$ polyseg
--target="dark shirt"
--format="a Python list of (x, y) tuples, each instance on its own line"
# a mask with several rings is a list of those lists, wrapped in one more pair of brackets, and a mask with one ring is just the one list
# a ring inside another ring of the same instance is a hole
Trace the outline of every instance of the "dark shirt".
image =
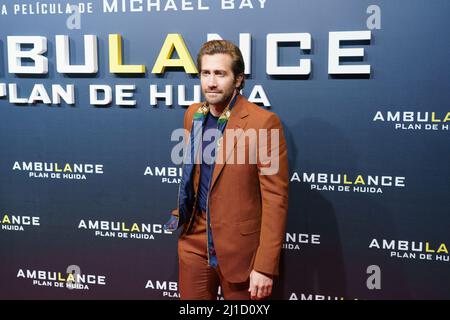
[[(212, 172), (214, 168), (214, 164), (213, 160), (215, 156), (215, 145), (217, 137), (217, 131), (215, 130), (211, 136), (211, 132), (207, 136), (208, 139), (203, 138), (202, 145), (202, 161), (200, 165), (200, 178), (198, 196), (198, 202), (200, 210), (206, 211), (207, 202), (207, 198), (209, 189), (210, 180), (212, 176)], [(209, 112), (203, 128), (203, 136), (205, 133), (208, 129), (217, 129), (217, 122), (219, 118), (214, 116)], [(208, 145), (208, 149), (206, 153), (203, 152)]]

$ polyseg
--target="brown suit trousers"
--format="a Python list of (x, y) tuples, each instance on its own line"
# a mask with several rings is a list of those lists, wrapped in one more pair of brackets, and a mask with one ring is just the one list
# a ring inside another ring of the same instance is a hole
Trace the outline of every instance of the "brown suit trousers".
[(206, 223), (206, 212), (202, 211), (196, 211), (192, 228), (190, 232), (181, 236), (178, 241), (179, 271), (179, 286), (180, 298), (183, 300), (216, 300), (218, 296), (218, 288), (220, 284), (224, 299), (229, 300), (250, 300), (249, 285), (249, 281), (238, 283), (229, 283), (223, 276), (219, 267), (212, 267), (208, 265), (207, 248)]

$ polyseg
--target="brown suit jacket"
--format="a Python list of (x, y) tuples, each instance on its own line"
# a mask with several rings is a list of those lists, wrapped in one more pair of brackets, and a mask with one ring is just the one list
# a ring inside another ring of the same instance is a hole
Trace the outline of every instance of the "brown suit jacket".
[[(289, 181), (288, 172), (287, 149), (280, 121), (276, 115), (250, 102), (244, 97), (239, 95), (230, 116), (221, 143), (217, 152), (217, 159), (221, 156), (227, 161), (216, 162), (213, 173), (209, 197), (210, 221), (218, 263), (225, 278), (230, 282), (243, 282), (247, 280), (252, 269), (268, 275), (278, 275), (280, 253), (285, 234), (285, 228), (288, 205), (288, 185)], [(241, 143), (252, 128), (255, 133), (260, 129), (279, 129), (279, 147), (270, 141), (270, 131), (268, 135), (269, 139), (262, 139), (257, 148), (249, 143), (242, 144), (231, 142), (232, 147), (228, 147), (229, 129), (242, 129), (240, 139)], [(257, 154), (259, 149), (263, 149), (270, 157), (279, 151), (279, 161), (278, 170), (273, 174), (260, 175), (261, 171), (271, 165), (263, 162), (264, 159), (257, 156), (257, 160), (250, 163), (248, 155), (245, 164), (237, 164), (237, 153), (245, 150), (246, 155), (250, 153)], [(184, 119), (184, 128), (190, 133), (194, 114), (202, 104), (196, 102), (187, 109)], [(194, 171), (194, 189), (197, 195), (200, 173), (200, 166), (196, 163)], [(188, 233), (194, 220), (185, 223), (181, 237)], [(177, 215), (177, 209), (172, 214)]]

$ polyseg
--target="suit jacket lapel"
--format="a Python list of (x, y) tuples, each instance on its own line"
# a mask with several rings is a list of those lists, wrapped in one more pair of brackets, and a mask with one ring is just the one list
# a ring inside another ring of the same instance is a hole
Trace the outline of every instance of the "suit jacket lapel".
[(226, 153), (221, 163), (216, 163), (214, 167), (211, 184), (210, 190), (212, 190), (218, 177), (223, 169), (228, 159), (236, 146), (237, 142), (245, 129), (247, 122), (248, 111), (245, 106), (245, 102), (246, 100), (243, 96), (239, 95), (234, 106), (232, 110), (231, 115), (225, 128), (224, 133), (220, 140), (222, 140), (215, 155), (220, 158), (223, 152), (224, 145), (225, 145), (224, 141), (227, 141), (227, 130), (231, 129), (233, 130), (240, 129), (239, 133), (233, 143), (233, 147), (226, 146)]

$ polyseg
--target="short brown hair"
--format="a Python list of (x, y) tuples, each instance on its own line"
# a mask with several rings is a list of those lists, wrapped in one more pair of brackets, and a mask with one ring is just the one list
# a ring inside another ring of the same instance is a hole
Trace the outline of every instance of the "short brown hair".
[(238, 75), (242, 74), (243, 78), (240, 86), (238, 89), (240, 90), (244, 88), (245, 80), (245, 66), (241, 51), (236, 45), (229, 41), (225, 40), (212, 40), (203, 44), (198, 54), (197, 59), (197, 64), (199, 72), (201, 72), (201, 60), (204, 55), (224, 54), (228, 54), (232, 59), (232, 70), (236, 80)]

